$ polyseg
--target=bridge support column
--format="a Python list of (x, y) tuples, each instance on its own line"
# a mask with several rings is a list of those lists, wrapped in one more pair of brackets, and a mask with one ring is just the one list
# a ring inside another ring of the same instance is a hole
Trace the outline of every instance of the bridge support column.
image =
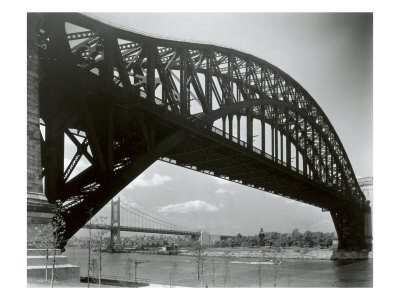
[(107, 249), (112, 252), (116, 250), (120, 250), (122, 248), (122, 244), (120, 234), (120, 200), (118, 197), (118, 200), (112, 200), (111, 203), (111, 229), (110, 240)]
[(333, 254), (332, 259), (363, 259), (368, 258), (368, 254), (372, 249), (372, 244), (371, 215), (371, 209), (368, 207), (358, 211), (331, 211), (332, 218), (337, 232), (338, 240), (338, 245), (337, 249)]
[(39, 27), (41, 23), (41, 14), (37, 13), (28, 13), (27, 20), (27, 49), (28, 53), (27, 66), (27, 239), (28, 245), (32, 245), (38, 238), (38, 227), (42, 224), (48, 224), (52, 219), (55, 206), (49, 203), (43, 192), (42, 175), (42, 164), (41, 157), (42, 155), (39, 117), (40, 119), (39, 104), (39, 75), (38, 44), (38, 37)]

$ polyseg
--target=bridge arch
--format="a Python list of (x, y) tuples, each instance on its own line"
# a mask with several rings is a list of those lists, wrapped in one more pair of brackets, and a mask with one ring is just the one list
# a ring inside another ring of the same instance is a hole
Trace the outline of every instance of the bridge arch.
[[(221, 118), (226, 118), (230, 115), (241, 116), (247, 116), (246, 109), (251, 108), (253, 111), (253, 118), (262, 122), (262, 126), (268, 124), (273, 127), (276, 127), (279, 132), (286, 137), (286, 143), (289, 142), (295, 146), (314, 173), (318, 175), (318, 178), (327, 178), (324, 180), (328, 181), (327, 177), (329, 176), (330, 184), (333, 184), (333, 169), (328, 161), (328, 157), (337, 160), (338, 158), (331, 144), (327, 142), (328, 138), (323, 131), (319, 127), (315, 126), (315, 133), (322, 136), (325, 151), (330, 151), (324, 156), (322, 152), (314, 145), (312, 137), (304, 134), (304, 124), (298, 124), (298, 118), (309, 121), (311, 126), (317, 125), (315, 121), (310, 120), (306, 114), (302, 110), (287, 103), (268, 98), (264, 98), (230, 104), (215, 110), (206, 115), (202, 115), (202, 119), (211, 122)], [(275, 124), (274, 116), (272, 111), (275, 107), (279, 107), (279, 109), (286, 110), (287, 115), (292, 117), (285, 120), (285, 124)], [(318, 170), (312, 161), (313, 158), (308, 156), (307, 150), (304, 143), (304, 139), (315, 154), (322, 165), (322, 170), (329, 168), (322, 177), (321, 170)], [(260, 107), (262, 106), (270, 108), (271, 115), (267, 112), (262, 116)], [(344, 172), (342, 165), (339, 165), (340, 171)], [(289, 165), (288, 160), (285, 164)], [(302, 144), (299, 140), (303, 140)]]
[[(138, 152), (154, 149), (151, 158), (142, 153), (149, 164), (152, 159), (169, 155), (175, 157), (195, 150), (171, 154), (186, 137), (184, 131), (193, 128), (210, 129), (212, 122), (219, 118), (231, 119), (231, 115), (246, 116), (248, 126), (247, 148), (275, 162), (279, 161), (276, 152), (271, 158), (265, 155), (265, 149), (254, 149), (252, 143), (252, 118), (260, 120), (263, 129), (267, 123), (274, 129), (275, 148), (278, 134), (286, 137), (286, 152), (290, 154), (292, 144), (302, 156), (306, 169), (311, 169), (312, 177), (305, 171), (301, 180), (312, 186), (322, 186), (340, 200), (337, 209), (332, 211), (337, 230), (345, 232), (348, 228), (346, 224), (339, 225), (339, 220), (346, 209), (347, 219), (352, 218), (348, 210), (364, 211), (370, 209), (360, 188), (348, 157), (334, 128), (322, 109), (307, 91), (289, 75), (266, 61), (241, 51), (213, 45), (170, 40), (145, 35), (113, 27), (82, 15), (68, 14), (47, 15), (41, 32), (42, 40), (42, 56), (48, 65), (49, 76), (43, 81), (43, 85), (53, 83), (51, 76), (52, 69), (68, 68), (71, 72), (85, 78), (92, 89), (102, 91), (101, 101), (95, 102), (96, 91), (84, 96), (91, 99), (92, 104), (115, 106), (112, 111), (118, 111), (125, 105), (152, 105), (170, 119), (170, 129), (180, 121), (185, 130), (177, 132), (168, 132), (170, 138), (163, 140), (162, 147), (156, 144), (156, 137), (163, 129), (157, 128), (153, 121), (148, 127), (141, 115), (137, 115), (137, 125), (130, 121), (125, 122), (137, 130), (136, 139), (141, 138), (145, 141)], [(122, 114), (114, 116), (117, 121), (105, 113), (93, 112), (84, 108), (85, 113), (77, 120), (65, 122), (61, 128), (87, 132), (94, 163), (84, 175), (75, 177), (68, 183), (63, 183), (61, 179), (52, 179), (52, 185), (64, 192), (51, 194), (50, 201), (57, 195), (68, 201), (80, 190), (84, 191), (78, 196), (82, 204), (92, 191), (112, 197), (124, 184), (114, 184), (112, 192), (104, 183), (106, 178), (122, 178), (117, 176), (125, 168), (131, 168), (135, 157), (117, 148), (129, 147), (124, 144), (127, 137), (113, 131), (108, 125), (124, 127), (119, 122), (123, 119)], [(110, 135), (96, 139), (96, 125), (103, 126)], [(191, 101), (197, 101), (203, 112), (193, 115), (190, 109)], [(87, 105), (81, 96), (71, 91), (71, 97), (76, 99), (77, 105)], [(79, 27), (83, 31), (66, 32), (66, 23)], [(52, 114), (48, 112), (42, 116), (46, 125), (51, 124)], [(285, 155), (288, 161), (279, 163), (291, 172), (290, 155)], [(150, 108), (145, 106), (143, 115), (149, 120)], [(138, 168), (125, 178), (131, 178), (143, 168)], [(118, 103), (108, 104), (107, 97)], [(85, 114), (94, 119), (93, 124), (89, 117), (83, 120)], [(63, 105), (71, 105), (64, 99)], [(158, 120), (164, 120), (160, 112)], [(99, 208), (104, 204), (100, 203), (95, 206)], [(265, 140), (264, 130), (261, 137)], [(92, 196), (91, 203), (96, 202)], [(105, 193), (98, 192), (103, 188)]]

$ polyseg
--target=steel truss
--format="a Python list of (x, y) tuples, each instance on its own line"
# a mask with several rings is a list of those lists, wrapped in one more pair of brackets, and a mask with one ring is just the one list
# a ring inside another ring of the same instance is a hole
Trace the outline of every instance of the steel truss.
[[(212, 45), (168, 40), (144, 35), (112, 27), (82, 15), (66, 13), (62, 14), (45, 14), (40, 35), (43, 72), (41, 85), (65, 88), (65, 81), (49, 76), (63, 68), (76, 75), (76, 80), (69, 80), (72, 89), (82, 89), (81, 75), (90, 91), (84, 96), (76, 91), (70, 91), (69, 97), (76, 100), (69, 102), (49, 90), (41, 95), (41, 112), (46, 128), (46, 137), (43, 141), (45, 153), (50, 153), (43, 164), (46, 181), (46, 194), (50, 201), (61, 198), (69, 209), (70, 223), (78, 215), (87, 220), (86, 208), (98, 210), (113, 196), (157, 159), (161, 157), (165, 161), (322, 207), (330, 210), (335, 217), (357, 211), (370, 211), (369, 206), (361, 190), (345, 150), (335, 130), (326, 115), (309, 93), (287, 74), (264, 60), (242, 52)], [(63, 168), (63, 141), (65, 133), (76, 146), (77, 151), (67, 168)], [(310, 192), (315, 186), (338, 199), (335, 204), (309, 199)], [(253, 118), (261, 122), (261, 150), (254, 147)], [(69, 178), (83, 155), (92, 165), (75, 177)], [(240, 140), (241, 117), (246, 117), (247, 141)], [(224, 147), (202, 142), (201, 137), (204, 132)], [(211, 126), (220, 118), (223, 124), (222, 130)], [(71, 227), (69, 235), (84, 225), (80, 223)], [(271, 173), (270, 168), (280, 168), (280, 174)], [(362, 234), (352, 234), (353, 239), (362, 240)], [(139, 104), (151, 107), (138, 112)], [(340, 225), (335, 222), (337, 230), (348, 230)], [(201, 107), (201, 112), (194, 113), (194, 106)], [(267, 164), (269, 169), (258, 165), (257, 161)], [(236, 117), (236, 135), (232, 124)], [(267, 129), (270, 129), (270, 141), (267, 141)], [(247, 149), (246, 157), (242, 157), (243, 149)], [(82, 28), (78, 31), (71, 32), (71, 28)], [(231, 150), (230, 156), (225, 152), (227, 147)], [(285, 188), (278, 182), (288, 182)], [(358, 242), (359, 247), (366, 247), (362, 242)], [(293, 176), (299, 181), (290, 182)], [(152, 117), (153, 112), (159, 119)]]

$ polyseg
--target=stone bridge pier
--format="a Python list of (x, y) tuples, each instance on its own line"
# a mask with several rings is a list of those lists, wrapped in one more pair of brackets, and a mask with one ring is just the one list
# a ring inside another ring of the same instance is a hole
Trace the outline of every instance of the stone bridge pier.
[(41, 18), (41, 14), (37, 13), (29, 13), (27, 17), (27, 110), (27, 237), (28, 245), (34, 243), (37, 239), (37, 229), (40, 224), (48, 224), (53, 216), (53, 212), (55, 205), (49, 203), (43, 191), (42, 174), (42, 157), (41, 146), (40, 123), (39, 100), (39, 70), (38, 47), (38, 35)]

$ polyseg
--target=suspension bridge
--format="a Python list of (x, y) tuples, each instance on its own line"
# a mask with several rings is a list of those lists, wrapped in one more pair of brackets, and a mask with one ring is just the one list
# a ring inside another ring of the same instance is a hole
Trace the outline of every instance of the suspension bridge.
[(110, 224), (96, 223), (88, 223), (82, 227), (86, 229), (105, 230), (110, 231), (111, 234), (110, 241), (108, 248), (113, 250), (121, 247), (120, 231), (131, 232), (151, 233), (160, 234), (179, 235), (190, 236), (194, 239), (201, 237), (201, 232), (187, 229), (177, 225), (172, 224), (151, 216), (137, 209), (122, 201), (119, 198), (111, 201), (111, 219)]
[[(42, 189), (40, 178), (44, 177), (44, 192), (48, 202), (37, 209), (32, 203), (32, 211), (43, 209), (60, 199), (65, 207), (65, 238), (70, 238), (92, 218), (88, 208), (95, 214), (133, 180), (158, 159), (182, 167), (319, 207), (330, 212), (337, 232), (340, 250), (356, 250), (371, 249), (371, 208), (360, 187), (348, 157), (339, 137), (328, 118), (316, 101), (298, 82), (277, 67), (257, 57), (237, 50), (205, 43), (193, 43), (151, 36), (111, 26), (83, 15), (72, 13), (29, 14), (28, 21), (28, 141), (28, 188), (39, 193)], [(77, 148), (69, 164), (64, 165), (64, 142), (68, 138)], [(90, 165), (78, 173), (77, 166), (84, 157)], [(254, 134), (254, 124), (260, 124), (260, 135)], [(43, 136), (40, 132), (40, 123), (45, 128)], [(244, 126), (246, 134), (241, 137), (241, 130)], [(216, 122), (221, 122), (221, 128), (215, 127)]]

